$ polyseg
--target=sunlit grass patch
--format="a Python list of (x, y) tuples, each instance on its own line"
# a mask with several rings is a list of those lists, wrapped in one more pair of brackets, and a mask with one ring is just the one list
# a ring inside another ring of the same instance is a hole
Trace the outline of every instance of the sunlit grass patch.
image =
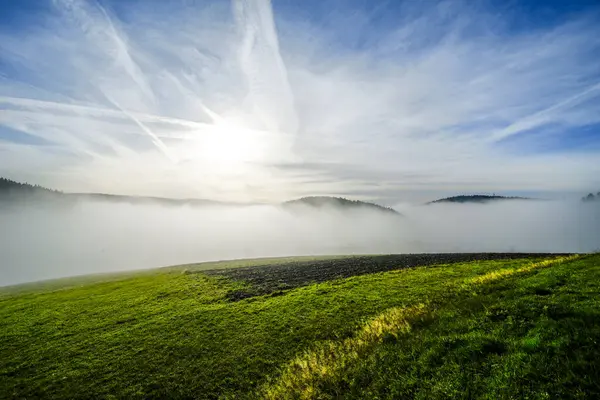
[(509, 269), (502, 269), (490, 272), (483, 275), (467, 279), (466, 283), (473, 284), (483, 284), (499, 280), (515, 274), (527, 273), (539, 268), (545, 268), (557, 264), (572, 261), (578, 259), (580, 255), (573, 255), (571, 256), (566, 256), (558, 257), (536, 262), (534, 262), (519, 268)]
[(322, 343), (292, 360), (277, 381), (266, 386), (261, 394), (268, 399), (283, 399), (287, 398), (310, 399), (315, 398), (319, 391), (319, 387), (327, 384), (327, 380), (335, 380), (341, 369), (347, 368), (353, 363), (359, 362), (375, 346), (384, 341), (394, 340), (411, 331), (411, 322), (425, 314), (426, 308), (423, 303), (415, 307), (405, 308), (394, 307), (389, 309), (367, 322), (355, 336), (338, 342), (330, 341)]

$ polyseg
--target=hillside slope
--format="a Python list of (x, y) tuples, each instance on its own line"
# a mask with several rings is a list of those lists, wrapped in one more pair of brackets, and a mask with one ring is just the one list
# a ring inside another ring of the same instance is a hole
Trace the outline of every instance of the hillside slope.
[[(157, 204), (165, 206), (208, 206), (212, 205), (225, 206), (234, 206), (253, 205), (258, 203), (243, 203), (216, 201), (207, 199), (197, 199), (191, 198), (183, 199), (147, 196), (136, 196), (99, 193), (67, 193), (46, 188), (41, 186), (18, 182), (5, 178), (0, 177), (0, 200), (26, 200), (31, 201), (52, 199), (66, 202), (81, 201), (98, 201), (112, 203), (125, 203), (137, 205), (148, 204)], [(329, 207), (333, 207), (340, 210), (374, 210), (396, 215), (401, 215), (391, 208), (368, 202), (347, 199), (339, 197), (319, 196), (310, 196), (282, 203), (283, 207), (289, 209), (305, 206), (317, 209), (323, 209)]]
[(124, 203), (137, 205), (148, 204), (156, 204), (166, 206), (197, 206), (218, 205), (222, 206), (235, 205), (240, 205), (239, 203), (223, 202), (204, 199), (183, 199), (147, 196), (136, 196), (100, 193), (73, 193), (63, 192), (46, 188), (41, 186), (18, 182), (5, 178), (0, 177), (0, 200), (11, 201), (9, 200), (26, 201), (42, 201), (50, 200), (57, 201), (68, 204), (78, 201), (95, 201), (111, 203)]
[(3, 199), (16, 197), (20, 197), (32, 195), (47, 195), (45, 196), (54, 195), (60, 195), (61, 192), (53, 190), (37, 185), (33, 185), (26, 183), (17, 182), (6, 178), (0, 177), (0, 199)]
[(600, 385), (594, 372), (600, 369), (600, 298), (600, 255), (588, 255), (477, 261), (389, 271), (279, 289), (244, 299), (232, 298), (231, 293), (256, 290), (248, 278), (207, 275), (203, 265), (164, 269), (63, 289), (15, 294), (7, 293), (0, 297), (0, 398), (198, 398), (202, 399), (237, 398), (285, 399), (290, 398), (425, 398), (595, 398), (600, 396)]
[(397, 211), (389, 207), (385, 207), (374, 203), (356, 200), (351, 200), (341, 197), (319, 196), (311, 196), (285, 202), (282, 205), (287, 208), (302, 207), (309, 207), (317, 209), (332, 208), (336, 208), (342, 210), (357, 210), (361, 209), (382, 212), (395, 215), (401, 215)]
[(520, 200), (531, 200), (530, 198), (522, 197), (499, 196), (497, 195), (459, 195), (440, 199), (436, 200), (426, 203), (427, 204), (450, 203), (485, 203), (495, 201)]

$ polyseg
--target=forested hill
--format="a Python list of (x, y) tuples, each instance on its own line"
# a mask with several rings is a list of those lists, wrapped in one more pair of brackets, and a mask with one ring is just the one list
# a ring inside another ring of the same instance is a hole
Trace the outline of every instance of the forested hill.
[[(0, 200), (43, 200), (50, 199), (69, 202), (79, 200), (90, 200), (115, 203), (146, 204), (150, 203), (168, 206), (179, 206), (183, 205), (194, 206), (221, 205), (222, 206), (247, 204), (222, 202), (203, 199), (174, 199), (170, 198), (135, 196), (95, 193), (65, 193), (40, 186), (17, 182), (9, 179), (0, 177)], [(289, 207), (301, 205), (319, 208), (330, 206), (345, 210), (363, 208), (399, 215), (401, 215), (391, 208), (372, 203), (338, 197), (313, 196), (285, 202), (282, 206)]]
[(427, 204), (448, 203), (484, 203), (493, 201), (516, 200), (531, 200), (530, 198), (522, 197), (513, 197), (493, 195), (459, 195), (436, 200), (427, 203)]
[(595, 196), (593, 193), (589, 193), (588, 195), (583, 197), (582, 200), (584, 202), (599, 202), (600, 204), (600, 192), (598, 192)]
[(5, 197), (24, 196), (36, 194), (45, 195), (59, 195), (63, 193), (58, 191), (53, 190), (37, 185), (33, 185), (26, 183), (22, 183), (11, 180), (6, 178), (0, 177), (0, 196)]
[(88, 200), (115, 203), (142, 204), (158, 204), (168, 206), (179, 206), (183, 205), (196, 206), (201, 206), (217, 204), (220, 205), (229, 205), (234, 203), (229, 203), (198, 199), (177, 199), (157, 197), (134, 196), (110, 194), (98, 193), (66, 193), (46, 188), (41, 186), (18, 182), (5, 178), (0, 178), (0, 200), (36, 201), (55, 200), (64, 203), (70, 204), (74, 201), (84, 201)]
[(396, 211), (396, 210), (373, 203), (356, 200), (350, 200), (342, 197), (320, 196), (312, 196), (308, 197), (304, 197), (299, 199), (288, 201), (283, 203), (283, 207), (306, 206), (317, 208), (334, 207), (341, 209), (369, 209), (396, 215), (402, 215)]

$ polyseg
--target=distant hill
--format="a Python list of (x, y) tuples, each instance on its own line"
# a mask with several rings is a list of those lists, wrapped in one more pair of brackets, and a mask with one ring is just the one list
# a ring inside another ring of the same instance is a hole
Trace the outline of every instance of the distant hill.
[(491, 195), (459, 195), (436, 200), (425, 204), (450, 203), (485, 203), (493, 201), (514, 200), (531, 200), (531, 198), (521, 197), (514, 197)]
[(342, 209), (368, 209), (395, 215), (402, 215), (396, 211), (396, 210), (373, 203), (356, 200), (350, 200), (342, 197), (320, 196), (311, 196), (285, 202), (282, 204), (284, 207), (307, 206), (316, 208), (335, 207)]
[[(139, 204), (157, 204), (165, 206), (206, 206), (212, 205), (231, 206), (248, 205), (252, 203), (241, 203), (225, 202), (203, 199), (179, 199), (159, 197), (137, 196), (96, 193), (66, 193), (31, 184), (18, 182), (5, 178), (0, 178), (0, 201), (32, 202), (37, 201), (44, 202), (50, 200), (54, 203), (62, 203), (69, 204), (75, 201), (86, 200), (114, 203)], [(349, 200), (341, 197), (313, 196), (286, 202), (282, 205), (289, 207), (297, 205), (304, 205), (318, 208), (328, 206), (333, 206), (347, 209), (366, 208), (397, 215), (401, 215), (393, 209), (372, 203), (354, 200)]]
[(26, 183), (22, 183), (18, 182), (5, 178), (0, 177), (0, 198), (6, 199), (7, 198), (15, 198), (32, 195), (54, 196), (61, 195), (62, 192), (54, 190), (49, 189), (38, 185), (33, 185)]
[(116, 203), (139, 204), (158, 204), (166, 206), (180, 206), (184, 205), (193, 206), (220, 205), (236, 205), (236, 203), (231, 203), (200, 199), (178, 199), (158, 197), (133, 196), (96, 193), (66, 193), (46, 188), (41, 186), (18, 182), (5, 178), (0, 178), (0, 201), (4, 201), (9, 202), (14, 201), (21, 202), (46, 201), (51, 200), (55, 202), (68, 204), (74, 201), (83, 200), (89, 200)]
[(137, 196), (121, 195), (97, 193), (64, 193), (65, 197), (73, 199), (98, 201), (116, 203), (139, 204), (157, 204), (165, 206), (182, 206), (184, 205), (197, 207), (197, 206), (220, 205), (224, 206), (229, 205), (240, 205), (240, 203), (222, 202), (213, 200), (201, 199), (181, 199), (160, 197), (144, 196)]
[(600, 202), (600, 192), (598, 192), (595, 196), (593, 193), (589, 193), (588, 195), (583, 197), (581, 200), (584, 202)]

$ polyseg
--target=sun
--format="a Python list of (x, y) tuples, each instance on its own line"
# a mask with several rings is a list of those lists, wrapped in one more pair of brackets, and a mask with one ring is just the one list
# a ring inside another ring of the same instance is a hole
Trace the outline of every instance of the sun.
[(201, 142), (203, 147), (202, 157), (209, 162), (220, 164), (229, 164), (233, 165), (262, 160), (265, 156), (264, 149), (259, 136), (250, 130), (227, 124), (230, 126), (217, 126), (212, 130), (210, 134), (206, 135)]
[(182, 151), (186, 155), (182, 158), (202, 164), (209, 168), (218, 170), (222, 172), (243, 172), (248, 166), (267, 163), (272, 159), (277, 146), (274, 140), (275, 135), (266, 132), (250, 129), (228, 121), (219, 121), (219, 122), (197, 131), (183, 145)]

